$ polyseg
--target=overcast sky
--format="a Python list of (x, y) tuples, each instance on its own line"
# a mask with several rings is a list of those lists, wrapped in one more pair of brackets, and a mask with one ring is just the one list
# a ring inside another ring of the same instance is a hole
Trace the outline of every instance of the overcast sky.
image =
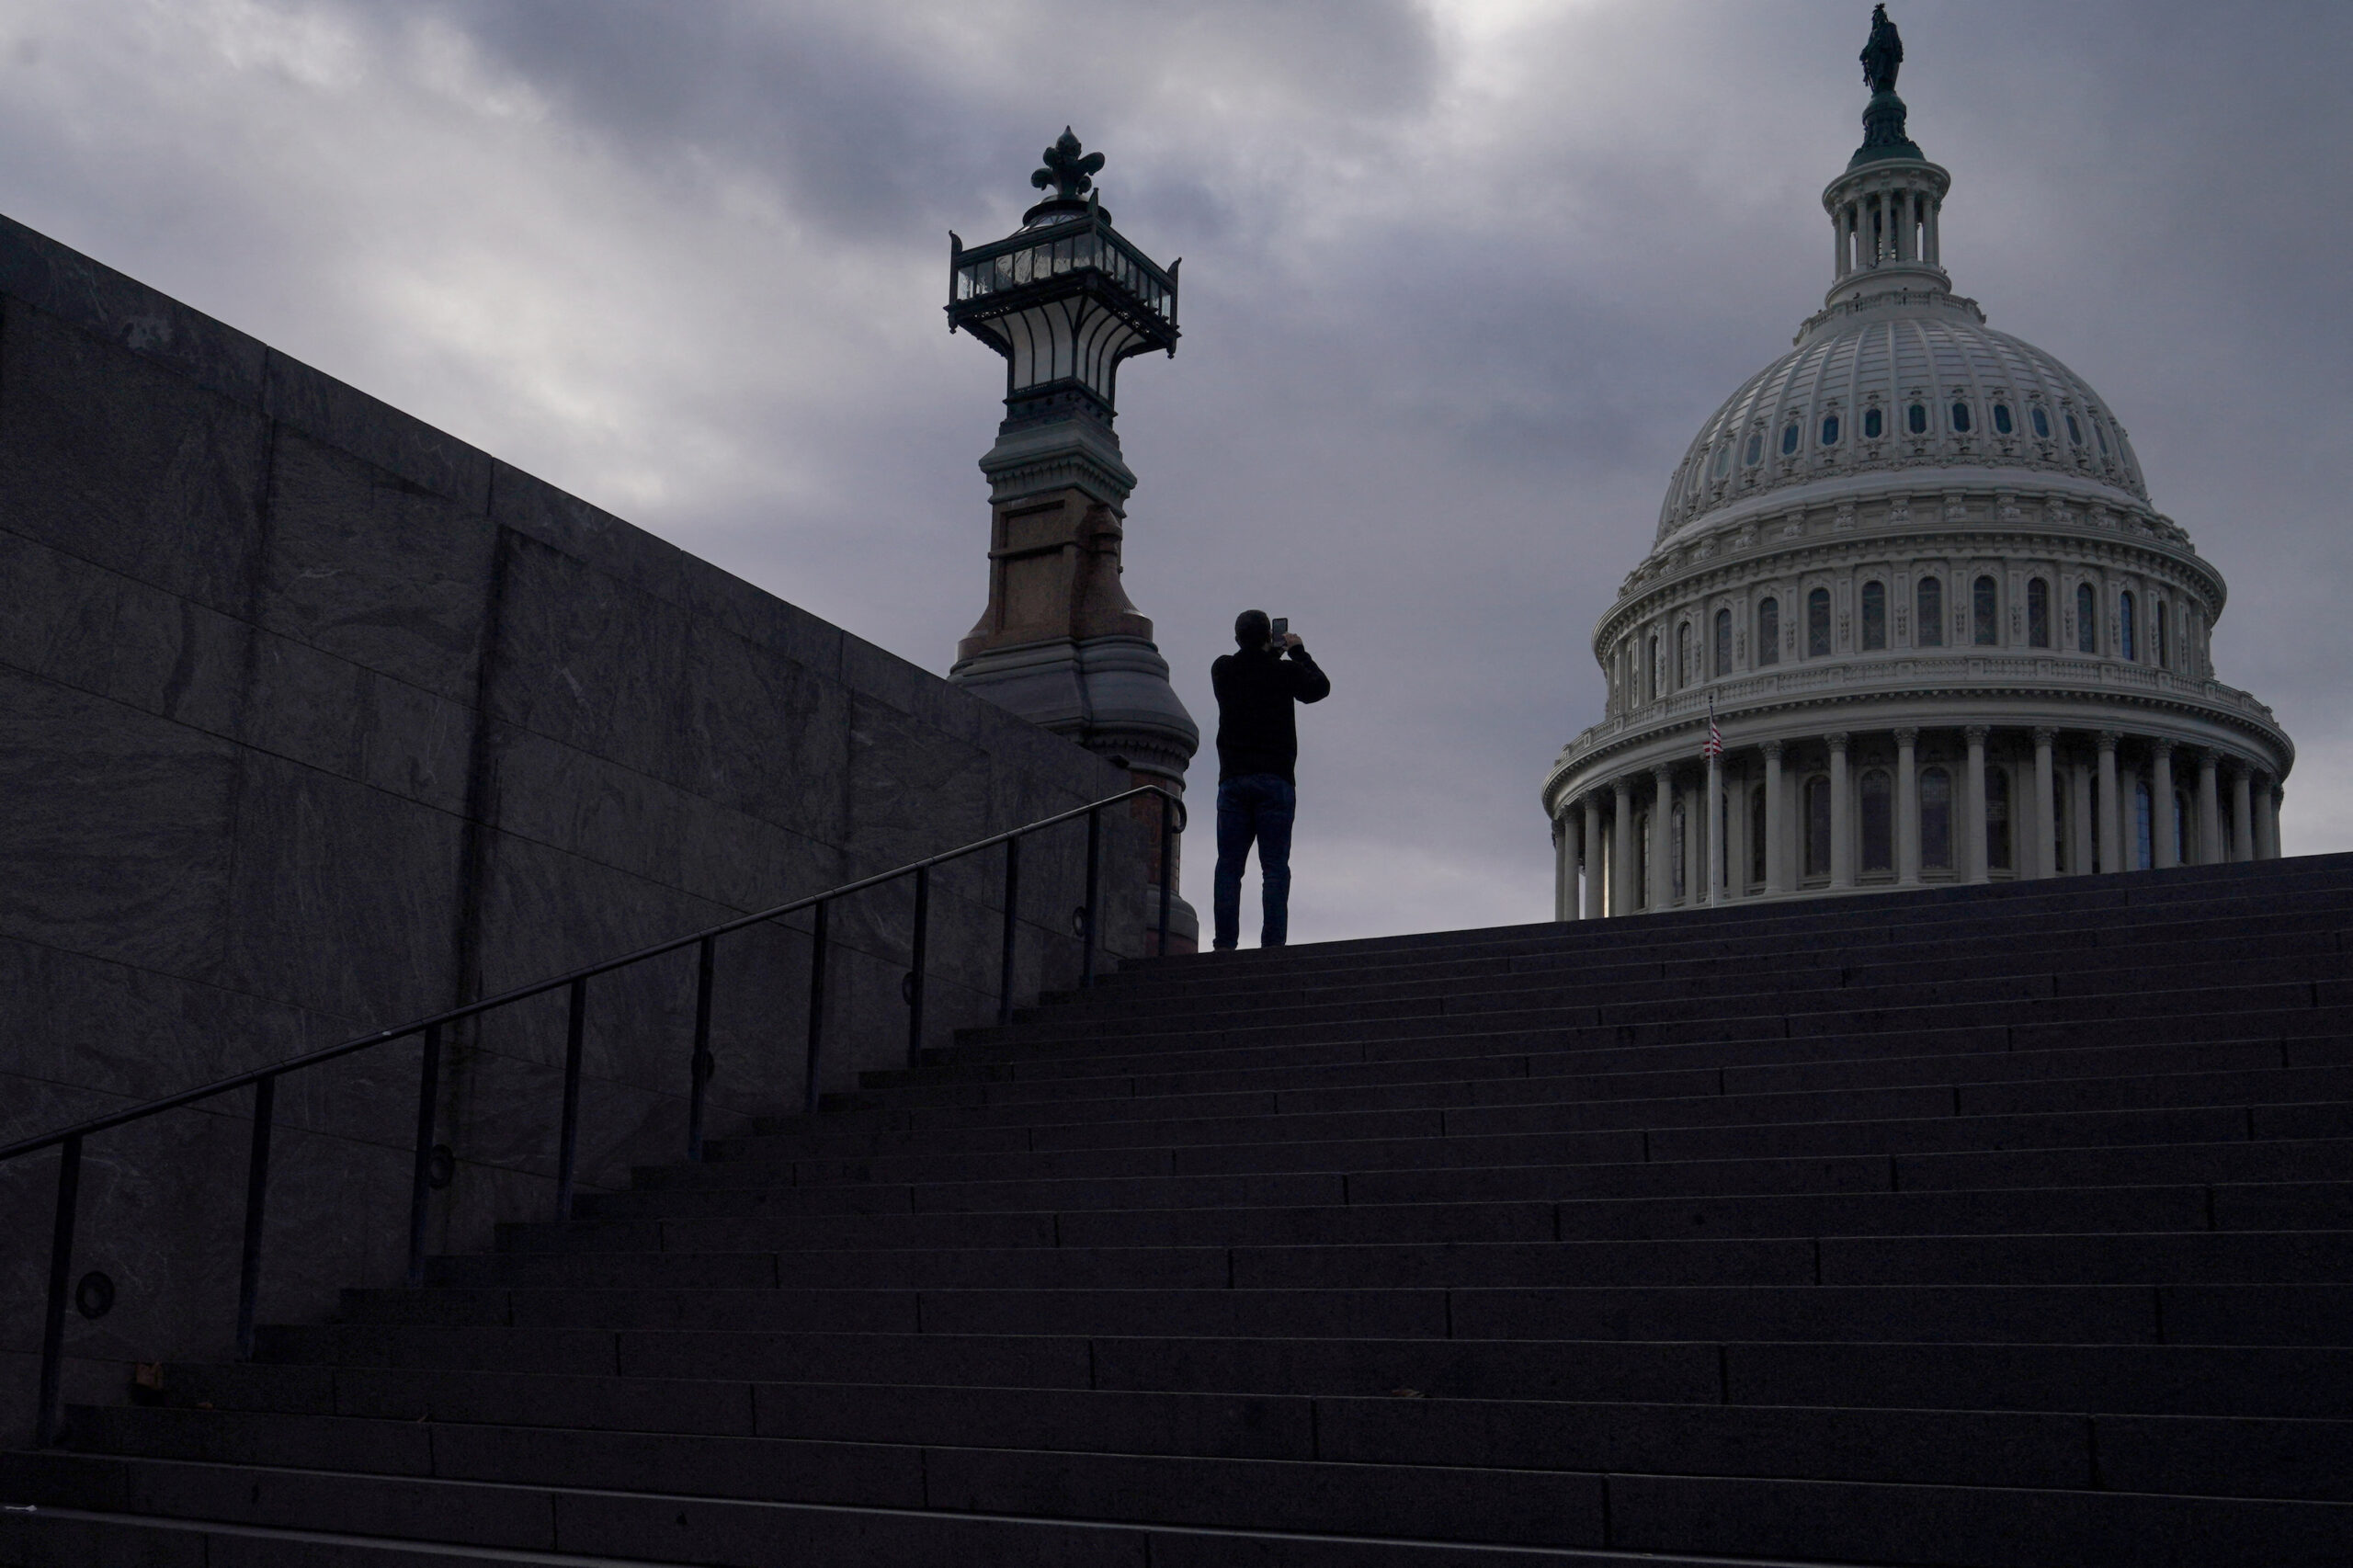
[[(1699, 424), (1821, 303), (1831, 250), (1817, 194), (1859, 142), (1868, 4), (1325, 0), (729, 4), (715, 0), (0, 0), (0, 210), (937, 671), (985, 602), (986, 492), (975, 467), (1001, 414), (1001, 361), (943, 325), (949, 228), (983, 242), (1016, 224), (1040, 151), (1067, 124), (1109, 160), (1099, 183), (1123, 233), (1184, 269), (1183, 344), (1123, 373), (1120, 432), (1141, 484), (1129, 508), (1127, 580), (1206, 732), (1209, 665), (1245, 605), (1291, 616), (1336, 681), (1330, 702), (1303, 714), (1294, 940), (1547, 917), (1551, 868), (1537, 786), (1558, 746), (1601, 712), (1589, 630), (1650, 541), (1666, 478)], [(2087, 378), (2132, 432), (2154, 494), (2233, 587), (2214, 640), (2220, 676), (2270, 702), (2301, 750), (2283, 819), (2290, 853), (2353, 847), (2353, 309), (2347, 297), (2353, 6), (1896, 0), (1913, 137), (1954, 176), (1942, 239), (1956, 289)], [(1206, 843), (1185, 890), (1206, 903)]]

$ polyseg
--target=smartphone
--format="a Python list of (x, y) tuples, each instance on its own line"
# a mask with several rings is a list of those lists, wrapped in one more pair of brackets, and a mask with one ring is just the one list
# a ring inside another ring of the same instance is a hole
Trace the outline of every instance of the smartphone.
[(1279, 647), (1288, 634), (1289, 621), (1286, 618), (1273, 618), (1271, 624), (1271, 640)]

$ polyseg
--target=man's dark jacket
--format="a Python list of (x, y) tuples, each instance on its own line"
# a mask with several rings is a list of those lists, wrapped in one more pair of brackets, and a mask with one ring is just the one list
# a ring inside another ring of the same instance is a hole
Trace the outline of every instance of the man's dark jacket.
[(1301, 646), (1289, 649), (1288, 656), (1274, 649), (1242, 650), (1218, 658), (1212, 664), (1212, 684), (1221, 712), (1216, 742), (1220, 763), (1220, 781), (1253, 775), (1274, 775), (1291, 782), (1298, 751), (1293, 702), (1315, 703), (1330, 694), (1330, 680)]

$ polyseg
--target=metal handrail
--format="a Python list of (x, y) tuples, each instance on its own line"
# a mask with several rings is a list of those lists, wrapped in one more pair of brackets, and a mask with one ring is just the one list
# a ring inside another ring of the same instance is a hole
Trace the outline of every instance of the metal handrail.
[(33, 1446), (45, 1449), (57, 1441), (63, 1316), (77, 1205), (82, 1147), (85, 1138), (252, 1085), (255, 1098), (237, 1322), (237, 1356), (251, 1358), (276, 1082), (281, 1077), (411, 1036), (423, 1036), (409, 1231), (408, 1283), (420, 1286), (437, 1146), (434, 1142), (440, 1042), (445, 1028), (513, 1004), (568, 987), (567, 1046), (558, 1163), (557, 1218), (568, 1217), (574, 1195), (587, 983), (592, 979), (691, 947), (698, 948), (697, 1003), (688, 1113), (688, 1158), (701, 1159), (706, 1088), (716, 1066), (709, 1048), (717, 938), (802, 910), (814, 909), (803, 1109), (816, 1110), (830, 903), (911, 876), (915, 879), (910, 970), (901, 984), (909, 1012), (907, 1064), (917, 1064), (922, 1040), (931, 869), (1003, 845), (1006, 851), (998, 1023), (1010, 1022), (1017, 944), (1020, 839), (1084, 816), (1087, 831), (1081, 984), (1091, 987), (1095, 980), (1100, 895), (1100, 812), (1148, 794), (1161, 798), (1157, 950), (1167, 951), (1173, 890), (1167, 869), (1188, 813), (1180, 797), (1162, 785), (1144, 785), (905, 865), (585, 967), (38, 1136), (0, 1146), (0, 1164), (53, 1147), (62, 1147)]

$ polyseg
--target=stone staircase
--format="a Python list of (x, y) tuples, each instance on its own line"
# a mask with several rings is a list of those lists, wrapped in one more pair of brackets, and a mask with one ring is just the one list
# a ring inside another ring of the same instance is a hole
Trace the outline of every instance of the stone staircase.
[(2345, 1565), (2353, 1546), (2353, 856), (1244, 952), (1142, 965), (826, 1106), (581, 1203), (572, 1222), (510, 1227), (494, 1255), (437, 1259), (429, 1289), (350, 1290), (335, 1323), (267, 1328), (255, 1364), (171, 1367), (162, 1405), (73, 1409), (70, 1450), (0, 1460), (0, 1563), (163, 1568), (593, 1562), (741, 1565), (1051, 1564), (1058, 1568), (1504, 1568), (1504, 1564)]

